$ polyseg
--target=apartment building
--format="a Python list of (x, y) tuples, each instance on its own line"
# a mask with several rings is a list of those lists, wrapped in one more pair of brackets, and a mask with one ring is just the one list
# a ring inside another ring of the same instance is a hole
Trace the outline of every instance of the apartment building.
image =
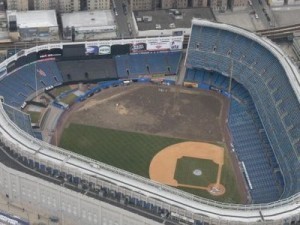
[(87, 0), (87, 10), (105, 10), (110, 9), (110, 0)]
[(162, 9), (181, 8), (187, 8), (188, 6), (188, 0), (161, 0), (161, 7)]
[(228, 7), (227, 2), (227, 0), (210, 0), (208, 3), (209, 6), (215, 11), (226, 11)]
[(130, 1), (132, 10), (136, 11), (143, 10), (151, 10), (153, 9), (155, 4), (155, 0), (132, 0)]
[(207, 7), (207, 5), (208, 1), (206, 0), (192, 0), (191, 3), (191, 7), (195, 8), (200, 7)]
[(29, 9), (29, 3), (28, 1), (30, 0), (7, 0), (7, 9), (10, 10), (25, 11)]
[(33, 0), (34, 11), (35, 10), (50, 10), (54, 9), (55, 10), (59, 10), (59, 0)]
[[(8, 10), (26, 11), (29, 10), (51, 10), (53, 9), (63, 13), (73, 12), (85, 10), (93, 10), (110, 9), (110, 0), (7, 0), (7, 4)], [(140, 4), (139, 7), (141, 8), (145, 7), (145, 4)], [(145, 0), (135, 0), (138, 2), (142, 2)], [(152, 2), (152, 0), (149, 1)]]

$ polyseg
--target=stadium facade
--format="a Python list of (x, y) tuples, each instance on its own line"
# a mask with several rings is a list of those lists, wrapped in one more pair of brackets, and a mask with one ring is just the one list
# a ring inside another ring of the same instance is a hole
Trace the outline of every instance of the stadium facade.
[[(300, 150), (299, 98), (300, 100), (299, 77), (297, 70), (285, 54), (272, 42), (242, 29), (227, 25), (200, 20), (194, 20), (185, 64), (188, 69), (215, 71), (225, 76), (233, 78), (247, 88), (253, 99), (278, 163), (278, 169), (283, 176), (282, 194), (274, 201), (267, 203), (243, 205), (227, 204), (204, 199), (155, 182), (54, 146), (34, 138), (16, 125), (6, 113), (1, 102), (0, 107), (0, 133), (1, 147), (0, 192), (12, 204), (17, 204), (41, 214), (57, 217), (63, 224), (114, 224), (118, 225), (151, 224), (249, 224), (294, 224), (300, 221), (299, 169), (300, 165), (298, 157)], [(5, 81), (13, 71), (24, 65), (39, 59), (54, 57), (63, 53), (75, 59), (79, 44), (67, 43), (69, 44), (54, 44), (35, 47), (21, 52), (1, 63), (1, 82)], [(165, 42), (159, 39), (124, 40), (105, 43), (106, 47), (115, 44), (139, 43), (148, 41), (150, 48), (163, 47), (170, 49), (176, 40)], [(26, 97), (19, 95), (9, 101), (19, 107), (22, 100)], [(90, 51), (99, 50), (103, 43), (95, 42), (90, 44)], [(56, 178), (58, 174), (64, 177), (63, 184)], [(56, 84), (63, 82), (56, 78)], [(4, 96), (4, 101), (10, 97)]]

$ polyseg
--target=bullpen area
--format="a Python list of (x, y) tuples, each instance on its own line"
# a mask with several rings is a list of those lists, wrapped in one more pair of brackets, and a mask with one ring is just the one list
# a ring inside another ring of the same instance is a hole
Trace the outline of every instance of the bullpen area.
[(124, 86), (106, 89), (86, 101), (74, 105), (62, 118), (57, 137), (61, 147), (65, 148), (108, 164), (182, 190), (204, 197), (219, 201), (241, 203), (241, 193), (231, 161), (225, 145), (224, 137), (227, 99), (214, 93), (210, 93), (197, 90), (172, 86), (134, 84), (128, 86)]

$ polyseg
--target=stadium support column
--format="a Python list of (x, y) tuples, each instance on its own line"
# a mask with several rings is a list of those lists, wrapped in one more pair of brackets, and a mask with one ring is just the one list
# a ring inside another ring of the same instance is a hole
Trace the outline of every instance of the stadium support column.
[(35, 62), (35, 96), (37, 99), (38, 91), (37, 76), (37, 62)]
[(228, 93), (230, 96), (231, 92), (232, 80), (233, 66), (233, 60), (232, 58), (230, 62), (229, 75), (229, 82)]

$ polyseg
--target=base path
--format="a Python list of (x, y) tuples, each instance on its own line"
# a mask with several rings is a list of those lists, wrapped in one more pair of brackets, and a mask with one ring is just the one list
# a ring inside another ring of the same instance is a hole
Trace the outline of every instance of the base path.
[[(211, 190), (217, 190), (222, 189), (221, 193), (224, 194), (225, 190), (220, 183), (222, 168), (224, 161), (224, 148), (219, 146), (207, 143), (199, 142), (184, 142), (180, 143), (166, 147), (155, 155), (150, 164), (149, 173), (150, 179), (165, 184), (176, 187), (187, 187), (199, 189), (203, 189), (209, 191), (211, 194), (218, 195), (218, 193), (212, 193)], [(180, 184), (174, 178), (176, 168), (177, 160), (183, 157), (189, 157), (203, 159), (211, 160), (217, 164), (218, 164), (218, 168), (217, 181), (215, 184), (211, 184), (207, 187), (195, 186)], [(216, 186), (218, 188), (212, 188)]]

